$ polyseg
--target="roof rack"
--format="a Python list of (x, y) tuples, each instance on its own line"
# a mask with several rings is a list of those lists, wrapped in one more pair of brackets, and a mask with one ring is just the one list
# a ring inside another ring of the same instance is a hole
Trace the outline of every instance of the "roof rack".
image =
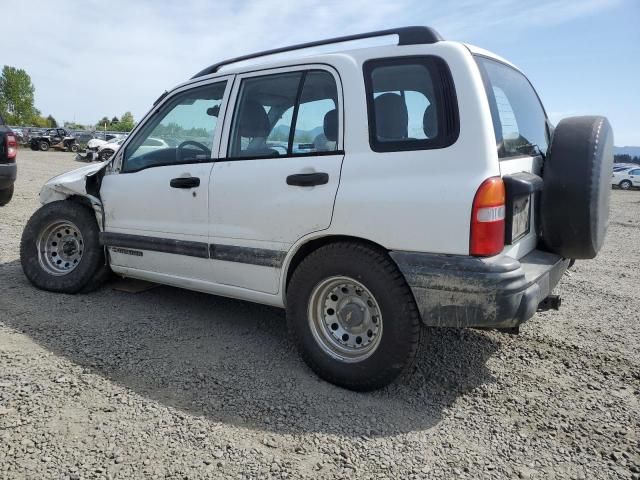
[(444, 39), (432, 28), (424, 26), (411, 26), (392, 29), (382, 30), (359, 34), (338, 37), (288, 46), (245, 55), (222, 61), (206, 68), (194, 75), (192, 79), (211, 74), (216, 72), (223, 66), (259, 57), (292, 51), (337, 43), (378, 37), (392, 35), (398, 35), (398, 45), (432, 44)]

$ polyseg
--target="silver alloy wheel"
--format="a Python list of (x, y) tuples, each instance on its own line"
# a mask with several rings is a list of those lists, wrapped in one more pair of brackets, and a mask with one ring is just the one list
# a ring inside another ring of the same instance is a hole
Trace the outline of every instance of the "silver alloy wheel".
[(37, 239), (38, 259), (41, 266), (46, 272), (52, 275), (59, 276), (66, 275), (75, 269), (79, 264), (82, 258), (84, 249), (84, 242), (83, 237), (78, 227), (71, 222), (66, 221), (56, 221), (48, 225), (42, 229)]
[(623, 180), (619, 185), (621, 189), (626, 190), (630, 189), (631, 187), (631, 182), (627, 180)]
[(351, 363), (362, 361), (372, 355), (379, 346), (382, 335), (383, 321), (380, 309), (373, 295), (363, 284), (349, 277), (338, 276), (326, 279), (321, 282), (313, 289), (308, 306), (308, 319), (310, 328), (316, 341), (323, 351), (340, 361)]

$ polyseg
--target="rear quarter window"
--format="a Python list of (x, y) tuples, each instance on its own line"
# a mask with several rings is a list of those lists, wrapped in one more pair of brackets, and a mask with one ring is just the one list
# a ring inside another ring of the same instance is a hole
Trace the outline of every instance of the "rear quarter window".
[(377, 59), (366, 61), (363, 67), (367, 101), (370, 146), (373, 151), (382, 152), (443, 148), (454, 143), (459, 133), (458, 108), (450, 71), (443, 59), (432, 56), (420, 56)]

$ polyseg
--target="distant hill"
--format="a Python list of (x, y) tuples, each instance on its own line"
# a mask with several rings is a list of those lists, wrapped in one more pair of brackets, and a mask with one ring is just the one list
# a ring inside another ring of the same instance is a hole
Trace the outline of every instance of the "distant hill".
[(640, 157), (640, 146), (631, 146), (617, 147), (618, 146), (614, 147), (614, 155), (629, 155), (633, 157)]

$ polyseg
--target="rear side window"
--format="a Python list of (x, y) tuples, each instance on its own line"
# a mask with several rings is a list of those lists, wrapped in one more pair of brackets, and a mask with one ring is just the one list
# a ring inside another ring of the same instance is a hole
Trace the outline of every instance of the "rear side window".
[(447, 147), (456, 140), (459, 131), (457, 105), (450, 72), (445, 62), (438, 57), (422, 56), (379, 59), (365, 62), (364, 73), (367, 98), (370, 143), (372, 150), (379, 152), (417, 150)]
[(545, 112), (535, 91), (525, 76), (514, 68), (494, 60), (477, 56), (476, 61), (480, 69), (490, 106), (499, 158), (507, 158), (526, 155), (536, 155), (538, 150), (546, 154), (548, 146), (548, 137)]
[(242, 81), (230, 139), (229, 157), (239, 159), (280, 157), (285, 156), (330, 154), (337, 151), (338, 127), (338, 94), (334, 78), (329, 72), (321, 70), (309, 70), (247, 78)]

